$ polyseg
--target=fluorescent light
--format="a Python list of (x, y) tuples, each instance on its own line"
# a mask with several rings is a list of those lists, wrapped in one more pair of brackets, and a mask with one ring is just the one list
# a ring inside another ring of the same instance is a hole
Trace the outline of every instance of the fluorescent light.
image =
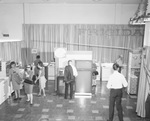
[(0, 43), (9, 42), (17, 42), (22, 40), (16, 39), (0, 39)]

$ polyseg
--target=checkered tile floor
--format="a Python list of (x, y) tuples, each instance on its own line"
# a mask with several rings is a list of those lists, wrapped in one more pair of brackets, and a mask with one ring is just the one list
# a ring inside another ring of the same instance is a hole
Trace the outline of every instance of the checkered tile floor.
[[(0, 107), (0, 121), (106, 121), (108, 118), (108, 111), (109, 107), (108, 105), (109, 99), (108, 101), (109, 94), (109, 90), (106, 89), (106, 82), (99, 82), (97, 88), (96, 95), (95, 95), (91, 98), (75, 98), (71, 100), (69, 99), (64, 99), (63, 96), (59, 96), (55, 94), (54, 90), (52, 87), (54, 86), (47, 86), (52, 88), (46, 90), (46, 97), (38, 97), (37, 95), (37, 91), (35, 88), (34, 93), (34, 105), (30, 105), (30, 104), (26, 102), (26, 94), (25, 96), (23, 89), (22, 92), (22, 97), (21, 101), (13, 101), (13, 97), (11, 97), (3, 103)], [(129, 98), (129, 97), (125, 92), (122, 100), (124, 117), (124, 121), (147, 121), (139, 117), (138, 118), (135, 111), (136, 109), (136, 98)], [(114, 121), (119, 121), (117, 116), (117, 112), (115, 109)], [(49, 81), (49, 85), (53, 85), (53, 81)]]

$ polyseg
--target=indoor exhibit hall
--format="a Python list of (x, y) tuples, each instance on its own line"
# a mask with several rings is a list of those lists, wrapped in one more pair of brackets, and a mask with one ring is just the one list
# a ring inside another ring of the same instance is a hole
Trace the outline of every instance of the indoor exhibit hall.
[(150, 34), (150, 0), (0, 0), (0, 121), (150, 121)]

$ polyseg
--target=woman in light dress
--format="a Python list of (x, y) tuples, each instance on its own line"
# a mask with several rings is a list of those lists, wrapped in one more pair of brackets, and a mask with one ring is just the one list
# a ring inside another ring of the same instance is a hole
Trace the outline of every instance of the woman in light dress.
[(33, 75), (33, 71), (31, 70), (31, 66), (29, 65), (25, 68), (24, 75), (24, 81), (25, 79), (24, 84), (25, 88), (25, 92), (27, 95), (27, 102), (31, 102), (30, 103), (31, 106), (33, 103), (33, 80), (32, 79)]
[(44, 70), (43, 64), (40, 60), (40, 62), (38, 62), (38, 66), (39, 72), (38, 76), (35, 82), (36, 83), (39, 78), (39, 94), (37, 95), (41, 96), (42, 91), (43, 92), (43, 96), (47, 96), (45, 94), (45, 89), (46, 83), (47, 79), (46, 81)]
[(12, 81), (12, 86), (15, 93), (15, 97), (14, 100), (21, 100), (20, 93), (20, 86), (22, 82), (21, 83), (22, 79), (21, 81), (21, 76), (19, 75), (21, 75), (19, 70), (20, 69), (16, 67), (16, 64), (13, 60), (10, 64), (9, 76), (10, 82), (10, 86)]

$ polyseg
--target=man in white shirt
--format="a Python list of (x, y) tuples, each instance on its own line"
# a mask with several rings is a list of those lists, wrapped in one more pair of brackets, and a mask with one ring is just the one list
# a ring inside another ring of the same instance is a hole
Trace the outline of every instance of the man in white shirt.
[(122, 90), (125, 86), (126, 88), (128, 84), (123, 74), (122, 74), (118, 72), (119, 68), (119, 66), (116, 62), (114, 65), (113, 63), (113, 67), (114, 71), (112, 75), (110, 76), (107, 84), (107, 88), (110, 89), (109, 105), (109, 120), (106, 121), (113, 121), (114, 114), (114, 110), (115, 104), (116, 102), (116, 106), (118, 113), (119, 121), (123, 121), (123, 115), (121, 102), (122, 100)]

